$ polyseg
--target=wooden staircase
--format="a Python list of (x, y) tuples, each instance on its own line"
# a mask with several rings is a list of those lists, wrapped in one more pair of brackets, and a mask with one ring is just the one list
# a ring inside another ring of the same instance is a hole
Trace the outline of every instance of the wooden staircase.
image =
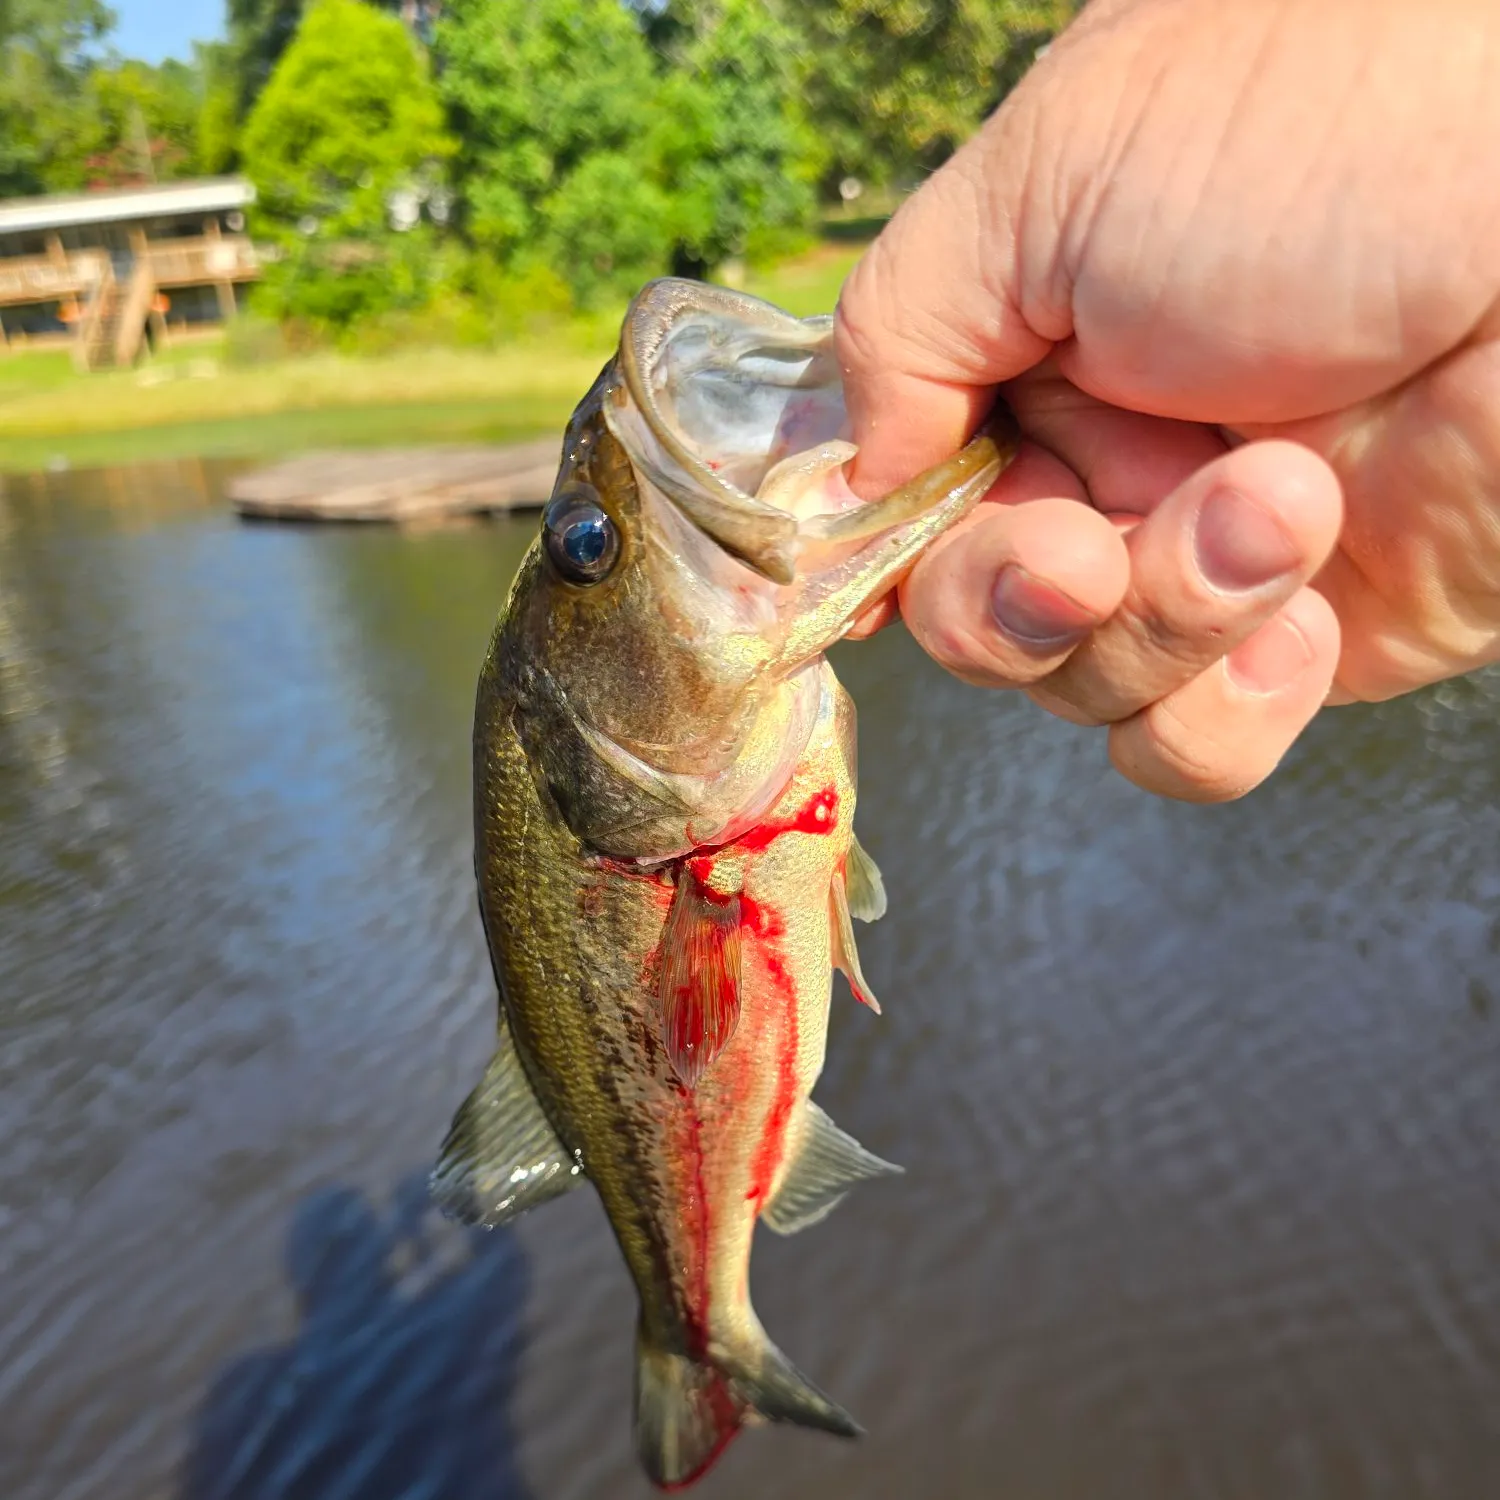
[(93, 370), (112, 366), (128, 367), (134, 363), (140, 352), (157, 292), (156, 278), (144, 256), (136, 262), (128, 281), (122, 288), (110, 267), (97, 283), (86, 304), (76, 337), (75, 360), (82, 369)]

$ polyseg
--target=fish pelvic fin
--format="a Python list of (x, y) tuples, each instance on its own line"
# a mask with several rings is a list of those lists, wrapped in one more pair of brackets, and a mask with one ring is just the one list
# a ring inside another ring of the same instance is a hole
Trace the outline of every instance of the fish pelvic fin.
[(833, 965), (844, 973), (856, 998), (877, 1015), (881, 1014), (881, 1006), (863, 975), (853, 932), (845, 873), (835, 872), (830, 889), (830, 950)]
[(809, 1100), (804, 1106), (806, 1113), (799, 1147), (778, 1190), (760, 1217), (776, 1234), (792, 1235), (824, 1219), (858, 1182), (876, 1177), (902, 1174), (904, 1169), (873, 1154), (833, 1123), (827, 1114)]
[(502, 1010), (498, 1047), (483, 1077), (456, 1114), (429, 1180), (430, 1194), (446, 1215), (470, 1226), (499, 1227), (539, 1204), (565, 1193), (582, 1182), (582, 1164), (562, 1144), (545, 1115), (528, 1079)]
[(702, 1358), (653, 1345), (642, 1330), (637, 1335), (635, 1439), (639, 1460), (652, 1483), (668, 1492), (683, 1491), (707, 1473), (742, 1427), (758, 1420), (798, 1425), (852, 1438), (862, 1434), (856, 1422), (793, 1367), (756, 1325), (754, 1340), (743, 1350), (706, 1353)]
[(663, 1041), (675, 1072), (686, 1088), (692, 1089), (730, 1041), (737, 1026), (741, 1007), (741, 897), (716, 894), (688, 868), (682, 869), (662, 940), (658, 987)]

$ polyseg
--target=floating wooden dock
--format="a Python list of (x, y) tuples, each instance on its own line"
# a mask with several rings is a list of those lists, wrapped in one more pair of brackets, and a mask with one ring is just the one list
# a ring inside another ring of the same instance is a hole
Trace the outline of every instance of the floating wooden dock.
[(560, 459), (560, 438), (551, 437), (524, 444), (483, 447), (442, 447), (311, 453), (235, 478), (227, 491), (234, 508), (244, 517), (300, 521), (420, 523), (541, 506), (551, 493)]

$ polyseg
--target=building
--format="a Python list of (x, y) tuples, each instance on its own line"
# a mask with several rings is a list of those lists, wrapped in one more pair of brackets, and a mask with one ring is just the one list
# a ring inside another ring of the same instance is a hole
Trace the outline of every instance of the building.
[(254, 199), (254, 188), (242, 178), (224, 178), (0, 201), (0, 348), (51, 341), (71, 344), (81, 368), (132, 364), (145, 347), (163, 342), (173, 334), (224, 322), (235, 315), (241, 288), (259, 275), (258, 259), (245, 230), (245, 211)]

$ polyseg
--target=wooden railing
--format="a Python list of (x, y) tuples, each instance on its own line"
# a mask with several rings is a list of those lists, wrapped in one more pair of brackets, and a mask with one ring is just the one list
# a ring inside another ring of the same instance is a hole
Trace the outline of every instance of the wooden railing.
[[(249, 238), (226, 235), (216, 239), (208, 237), (148, 242), (144, 257), (158, 286), (166, 287), (248, 281), (259, 277), (261, 263)], [(84, 297), (105, 280), (110, 268), (110, 258), (104, 250), (69, 251), (66, 260), (47, 256), (0, 258), (0, 305), (42, 302)]]
[(249, 238), (225, 236), (220, 238), (153, 242), (148, 247), (146, 257), (158, 286), (176, 286), (252, 279), (259, 274), (259, 262)]
[(0, 259), (0, 305), (29, 303), (82, 296), (100, 283), (109, 268), (109, 257), (102, 249), (71, 253), (65, 260), (42, 256)]

